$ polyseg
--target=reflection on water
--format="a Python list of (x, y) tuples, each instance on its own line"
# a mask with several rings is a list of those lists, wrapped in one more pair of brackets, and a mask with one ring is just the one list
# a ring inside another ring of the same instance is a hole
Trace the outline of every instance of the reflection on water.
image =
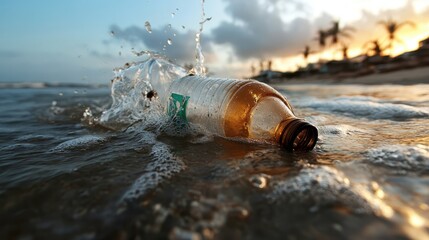
[[(178, 132), (173, 130), (176, 126), (166, 120), (150, 123), (138, 122), (126, 129), (110, 130), (97, 124), (98, 118), (111, 102), (108, 88), (91, 88), (76, 92), (75, 88), (1, 89), (0, 134), (1, 166), (0, 183), (0, 235), (6, 239), (23, 238), (59, 238), (63, 239), (128, 238), (139, 236), (144, 239), (162, 238), (229, 239), (245, 239), (324, 238), (328, 239), (405, 238), (428, 239), (429, 199), (429, 127), (429, 85), (394, 86), (324, 85), (293, 85), (281, 84), (276, 86), (292, 103), (298, 116), (302, 116), (319, 128), (320, 138), (315, 151), (308, 153), (290, 153), (272, 145), (226, 140), (194, 129)], [(137, 118), (141, 112), (110, 112), (110, 116), (115, 119), (122, 116)]]

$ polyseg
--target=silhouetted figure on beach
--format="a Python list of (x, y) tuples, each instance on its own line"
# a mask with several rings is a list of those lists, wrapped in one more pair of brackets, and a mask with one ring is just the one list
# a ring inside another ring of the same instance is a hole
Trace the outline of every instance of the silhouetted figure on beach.
[(252, 63), (251, 68), (252, 76), (255, 76), (256, 74), (256, 68)]
[(349, 59), (348, 54), (349, 46), (343, 43), (341, 43), (341, 47), (342, 46), (340, 50), (342, 52), (343, 60), (347, 60)]
[(384, 47), (382, 47), (380, 42), (378, 41), (380, 40), (372, 40), (366, 43), (365, 43), (363, 47), (366, 52), (367, 55), (378, 56), (383, 56), (384, 51), (388, 48)]

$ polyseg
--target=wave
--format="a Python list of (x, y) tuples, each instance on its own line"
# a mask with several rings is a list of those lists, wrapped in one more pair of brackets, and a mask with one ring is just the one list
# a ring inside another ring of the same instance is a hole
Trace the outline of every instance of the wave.
[(390, 218), (393, 214), (393, 209), (371, 191), (371, 186), (364, 184), (357, 184), (353, 183), (340, 171), (328, 166), (318, 166), (306, 168), (300, 171), (298, 175), (284, 180), (272, 183), (273, 188), (272, 192), (268, 194), (268, 199), (274, 203), (281, 203), (285, 201), (298, 203), (305, 202), (311, 202), (318, 206), (323, 206), (340, 203), (349, 208), (355, 213), (374, 214)]
[(86, 150), (93, 147), (103, 143), (108, 140), (107, 139), (103, 137), (91, 135), (85, 135), (87, 136), (82, 136), (74, 139), (68, 140), (60, 144), (51, 150), (53, 152), (63, 152), (77, 150)]
[(378, 102), (376, 98), (361, 97), (357, 98), (353, 97), (340, 97), (326, 100), (320, 99), (311, 99), (297, 103), (301, 107), (313, 108), (321, 111), (328, 112), (340, 113), (347, 115), (370, 118), (371, 119), (399, 119), (420, 118), (429, 117), (429, 112), (428, 110), (415, 107), (409, 105), (380, 102)]
[(378, 148), (372, 149), (367, 152), (368, 161), (373, 164), (400, 170), (423, 171), (429, 170), (429, 147), (421, 145), (414, 146), (394, 145), (387, 146), (383, 146)]
[(92, 84), (70, 83), (58, 83), (36, 82), (0, 82), (0, 89), (34, 89), (55, 88), (93, 88), (108, 87), (108, 85), (106, 84)]
[(341, 125), (329, 125), (319, 126), (318, 129), (320, 133), (320, 135), (324, 136), (327, 135), (341, 135), (339, 136), (351, 135), (355, 133), (366, 133), (367, 131), (349, 125), (343, 124), (339, 124)]

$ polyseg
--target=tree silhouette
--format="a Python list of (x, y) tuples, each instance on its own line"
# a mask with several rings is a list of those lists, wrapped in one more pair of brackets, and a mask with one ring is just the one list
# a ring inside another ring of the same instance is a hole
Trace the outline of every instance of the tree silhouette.
[(338, 21), (334, 21), (332, 22), (332, 26), (327, 32), (328, 36), (332, 37), (332, 42), (333, 44), (337, 44), (339, 41), (341, 37), (351, 38), (350, 32), (354, 31), (354, 28), (348, 27), (340, 28), (340, 22)]
[(320, 29), (318, 31), (318, 37), (314, 39), (318, 41), (319, 45), (320, 48), (324, 48), (326, 45), (326, 40), (328, 36), (328, 32), (324, 30)]
[(393, 45), (393, 44), (395, 41), (399, 42), (403, 42), (401, 40), (397, 38), (396, 33), (397, 35), (398, 30), (407, 25), (414, 27), (415, 27), (415, 23), (414, 23), (410, 21), (399, 22), (399, 23), (391, 19), (389, 19), (385, 21), (379, 21), (378, 24), (382, 25), (387, 32), (388, 34), (389, 45), (388, 46), (389, 49), (392, 49)]

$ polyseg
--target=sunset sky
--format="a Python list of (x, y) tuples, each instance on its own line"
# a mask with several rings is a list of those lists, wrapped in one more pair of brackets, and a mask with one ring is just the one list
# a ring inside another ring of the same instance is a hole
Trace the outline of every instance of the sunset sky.
[[(130, 51), (151, 50), (162, 52), (165, 44), (165, 54), (180, 64), (194, 63), (195, 34), (198, 29), (201, 16), (201, 0), (130, 0), (118, 1), (96, 0), (89, 1), (81, 0), (67, 1), (45, 0), (35, 1), (0, 1), (0, 82), (20, 82), (24, 81), (47, 82), (108, 83), (113, 76), (112, 69), (130, 61), (138, 61)], [(376, 22), (391, 18), (399, 22), (409, 20), (416, 23), (416, 28), (405, 26), (397, 34), (403, 43), (397, 43), (392, 54), (398, 54), (406, 50), (416, 49), (419, 40), (429, 37), (429, 0), (289, 0), (206, 0), (205, 6), (206, 17), (213, 17), (205, 24), (202, 37), (203, 49), (209, 70), (218, 76), (229, 77), (239, 77), (250, 76), (250, 65), (258, 66), (260, 59), (273, 60), (273, 69), (283, 71), (292, 70), (305, 62), (300, 54), (306, 45), (310, 45), (313, 50), (319, 51), (317, 43), (314, 39), (318, 29), (329, 28), (333, 20), (339, 20), (342, 27), (349, 26), (356, 29), (352, 39), (343, 40), (350, 45), (350, 56), (361, 54), (361, 48), (365, 42), (376, 39), (385, 40), (387, 36), (383, 28)], [(308, 60), (313, 61), (342, 57), (338, 47), (329, 47), (322, 53), (312, 55)], [(145, 21), (150, 21), (152, 33), (146, 32)], [(168, 38), (172, 41), (171, 45), (167, 44)]]

